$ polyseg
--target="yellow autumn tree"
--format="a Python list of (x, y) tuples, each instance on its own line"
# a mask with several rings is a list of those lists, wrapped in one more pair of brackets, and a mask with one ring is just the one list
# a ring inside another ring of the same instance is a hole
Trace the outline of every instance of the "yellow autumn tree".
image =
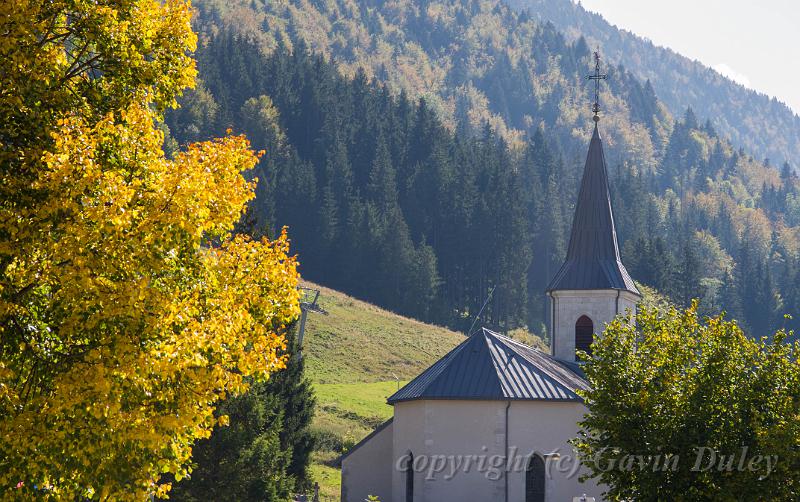
[(297, 270), (284, 233), (273, 241), (253, 241), (231, 233), (255, 187), (241, 175), (258, 161), (245, 138), (236, 136), (192, 145), (172, 159), (165, 158), (157, 122), (181, 90), (193, 84), (195, 36), (190, 29), (190, 5), (183, 0), (17, 0), (0, 2), (0, 304), (0, 495), (5, 499), (63, 499), (140, 500), (166, 494), (170, 486), (159, 482), (166, 473), (178, 480), (186, 474), (193, 441), (208, 436), (216, 422), (213, 405), (223, 397), (244, 391), (251, 378), (264, 378), (283, 365), (281, 328), (298, 315)]

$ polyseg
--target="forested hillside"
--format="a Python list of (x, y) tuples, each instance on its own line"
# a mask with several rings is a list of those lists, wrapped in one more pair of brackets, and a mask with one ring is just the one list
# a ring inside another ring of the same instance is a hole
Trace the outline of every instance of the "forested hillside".
[(601, 47), (604, 54), (617, 64), (623, 65), (640, 79), (650, 81), (659, 98), (676, 115), (690, 105), (700, 116), (709, 117), (720, 132), (731, 139), (734, 145), (744, 147), (759, 158), (771, 158), (776, 164), (800, 158), (800, 117), (782, 102), (758, 92), (744, 87), (721, 75), (712, 69), (663, 47), (656, 46), (650, 41), (612, 25), (600, 15), (589, 11), (572, 0), (508, 0), (511, 5), (542, 21), (550, 21), (570, 39), (585, 37), (591, 47)]
[[(386, 83), (394, 94), (404, 89), (412, 98), (423, 97), (448, 128), (470, 135), (480, 134), (486, 121), (516, 149), (541, 126), (557, 136), (571, 157), (581, 157), (588, 134), (585, 127), (592, 115), (587, 100), (589, 90), (585, 58), (590, 50), (585, 42), (570, 43), (551, 25), (538, 23), (526, 15), (519, 15), (501, 0), (463, 0), (405, 1), (344, 0), (312, 2), (293, 0), (285, 2), (238, 0), (198, 0), (196, 26), (201, 33), (212, 34), (229, 28), (256, 41), (266, 52), (282, 46), (289, 50), (302, 39), (312, 52), (334, 58), (339, 71), (352, 78), (360, 69)], [(655, 168), (655, 159), (669, 135), (672, 120), (664, 107), (658, 102), (652, 88), (619, 68), (610, 68), (609, 91), (602, 94), (606, 131), (615, 139), (607, 144), (607, 156), (614, 161), (630, 160), (646, 170)]]
[[(484, 316), (488, 325), (504, 330), (524, 325), (541, 334), (545, 316), (543, 289), (563, 257), (583, 156), (585, 139), (572, 140), (561, 123), (540, 127), (520, 146), (511, 147), (488, 125), (474, 135), (446, 128), (425, 100), (415, 100), (359, 73), (352, 79), (342, 76), (336, 66), (297, 43), (291, 53), (284, 45), (270, 52), (227, 31), (208, 37), (198, 53), (199, 69), (206, 83), (185, 97), (183, 108), (169, 116), (168, 127), (179, 144), (231, 128), (247, 133), (255, 147), (267, 150), (257, 172), (263, 182), (252, 215), (263, 226), (289, 225), (306, 277), (408, 315), (465, 329), (492, 287), (498, 286)], [(688, 111), (664, 141), (664, 152), (648, 167), (632, 161), (613, 162), (609, 167), (624, 258), (633, 276), (682, 302), (700, 296), (707, 312), (725, 308), (759, 335), (782, 323), (782, 312), (795, 311), (798, 304), (798, 227), (800, 223), (800, 184), (787, 166), (779, 172), (736, 150)], [(581, 44), (562, 43), (551, 45), (575, 54), (575, 78), (589, 66), (589, 53)], [(612, 117), (601, 120), (606, 144), (620, 144)], [(590, 132), (588, 119), (580, 135)]]

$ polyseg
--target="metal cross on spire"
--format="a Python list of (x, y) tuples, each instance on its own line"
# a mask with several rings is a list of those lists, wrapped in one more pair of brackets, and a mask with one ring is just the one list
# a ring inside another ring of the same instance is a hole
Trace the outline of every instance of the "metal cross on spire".
[(598, 51), (594, 51), (595, 67), (595, 73), (586, 77), (590, 80), (594, 80), (595, 86), (595, 99), (592, 108), (594, 115), (593, 120), (598, 123), (599, 120), (599, 113), (600, 109), (599, 104), (599, 100), (600, 80), (607, 79), (607, 74), (600, 74), (600, 56)]

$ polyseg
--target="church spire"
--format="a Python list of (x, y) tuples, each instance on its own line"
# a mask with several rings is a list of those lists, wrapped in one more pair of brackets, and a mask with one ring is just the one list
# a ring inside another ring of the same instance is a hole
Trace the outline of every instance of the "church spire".
[(594, 124), (594, 129), (590, 143), (574, 216), (566, 260), (548, 287), (548, 291), (559, 290), (596, 290), (603, 289), (626, 290), (639, 295), (634, 283), (621, 261), (618, 246), (610, 195), (607, 171), (601, 139), (598, 129), (599, 115), (599, 82), (607, 77), (600, 73), (600, 56), (595, 52), (595, 73), (587, 78), (595, 81), (595, 101), (592, 108)]

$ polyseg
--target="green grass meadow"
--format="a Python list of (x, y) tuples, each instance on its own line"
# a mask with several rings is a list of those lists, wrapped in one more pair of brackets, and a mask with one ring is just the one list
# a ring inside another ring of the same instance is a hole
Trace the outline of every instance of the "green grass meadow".
[(321, 290), (319, 304), (328, 314), (309, 313), (303, 346), (307, 374), (313, 385), (317, 401), (315, 417), (312, 426), (318, 442), (311, 470), (314, 480), (320, 484), (321, 501), (339, 500), (340, 484), (339, 456), (392, 416), (392, 407), (386, 404), (386, 398), (462, 341), (465, 335), (441, 327), (430, 325), (400, 316), (330, 289), (307, 283), (308, 287)]

